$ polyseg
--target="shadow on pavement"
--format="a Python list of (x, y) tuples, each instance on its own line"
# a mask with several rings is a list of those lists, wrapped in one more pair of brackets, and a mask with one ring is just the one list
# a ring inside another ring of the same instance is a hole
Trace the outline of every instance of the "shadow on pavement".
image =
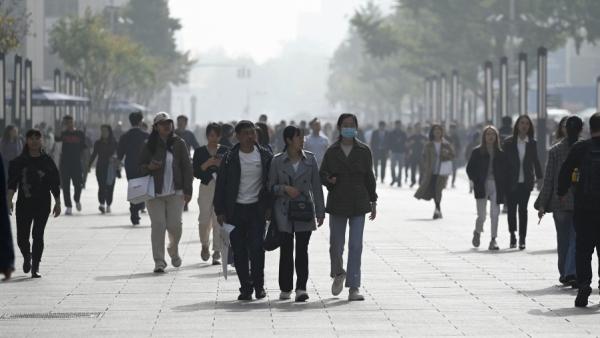
[(430, 222), (434, 223), (434, 222), (438, 221), (431, 218), (412, 218), (410, 219), (405, 219), (405, 221), (412, 222)]
[(586, 308), (579, 308), (573, 307), (565, 308), (551, 309), (548, 311), (543, 311), (539, 309), (535, 309), (528, 311), (529, 314), (537, 316), (560, 317), (582, 316), (591, 315), (595, 315), (597, 316), (600, 312), (600, 307), (597, 305), (593, 305)]
[(147, 226), (139, 225), (134, 226), (130, 224), (126, 224), (128, 225), (112, 225), (96, 226), (88, 227), (91, 229), (116, 229), (120, 228), (125, 229), (147, 229), (151, 227), (148, 224)]
[(548, 249), (546, 250), (530, 251), (526, 252), (531, 255), (539, 255), (556, 254), (557, 252), (557, 250), (555, 249)]
[(293, 312), (309, 310), (316, 310), (325, 308), (329, 308), (348, 305), (349, 301), (334, 298), (321, 301), (310, 301), (297, 303), (292, 300), (269, 300), (239, 301), (235, 300), (221, 301), (210, 301), (178, 306), (171, 308), (176, 312), (195, 312), (205, 310), (224, 310), (230, 312), (244, 312), (256, 310), (264, 311), (265, 310), (275, 310), (283, 312)]
[(2, 280), (2, 283), (17, 283), (33, 281), (35, 279), (33, 279), (29, 276), (19, 276), (17, 277), (11, 277), (11, 279), (7, 280)]
[(550, 287), (534, 290), (517, 290), (517, 293), (529, 296), (555, 295), (571, 295), (575, 296), (577, 294), (577, 290), (570, 287), (559, 285), (555, 285)]
[(462, 251), (452, 251), (449, 253), (458, 255), (463, 254), (492, 254), (490, 255), (502, 254), (517, 253), (521, 251), (514, 249), (503, 249), (496, 251), (488, 250), (484, 248), (478, 248), (480, 249), (472, 248), (471, 249)]
[(123, 280), (132, 279), (147, 278), (151, 278), (163, 276), (168, 275), (168, 273), (158, 274), (151, 272), (144, 272), (146, 273), (128, 274), (119, 275), (107, 276), (100, 276), (93, 278), (97, 281), (112, 281)]

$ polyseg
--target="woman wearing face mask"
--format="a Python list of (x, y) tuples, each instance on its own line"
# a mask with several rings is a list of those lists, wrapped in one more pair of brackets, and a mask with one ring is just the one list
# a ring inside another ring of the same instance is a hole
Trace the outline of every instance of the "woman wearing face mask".
[(140, 156), (141, 174), (152, 176), (154, 185), (155, 197), (146, 202), (151, 222), (151, 231), (152, 251), (155, 264), (154, 273), (163, 273), (167, 265), (164, 259), (165, 239), (165, 233), (168, 232), (169, 238), (168, 253), (171, 258), (171, 262), (174, 267), (181, 267), (182, 261), (179, 255), (178, 246), (182, 233), (182, 217), (184, 204), (191, 200), (193, 175), (189, 152), (185, 141), (174, 134), (174, 123), (167, 113), (162, 112), (157, 114), (154, 119), (153, 130)]
[(421, 180), (419, 188), (415, 194), (415, 198), (429, 201), (433, 199), (435, 203), (435, 209), (433, 219), (442, 219), (441, 206), (442, 192), (445, 188), (447, 183), (448, 177), (452, 172), (442, 171), (442, 163), (454, 160), (455, 154), (452, 146), (448, 141), (444, 139), (444, 130), (442, 126), (436, 124), (431, 127), (429, 134), (429, 141), (425, 146), (422, 156), (420, 166), (420, 170)]
[(469, 178), (473, 183), (475, 197), (477, 205), (477, 216), (475, 230), (473, 233), (472, 243), (474, 247), (479, 247), (480, 243), (480, 236), (483, 231), (483, 227), (486, 217), (487, 201), (490, 200), (491, 239), (488, 250), (500, 250), (496, 240), (498, 229), (498, 222), (500, 211), (500, 205), (504, 200), (504, 191), (506, 170), (505, 166), (506, 162), (505, 155), (500, 146), (499, 133), (495, 127), (491, 126), (487, 126), (483, 131), (482, 137), (480, 145), (472, 150), (466, 170)]
[[(10, 162), (8, 186), (8, 200), (10, 209), (13, 209), (13, 197), (16, 191), (19, 190), (16, 206), (17, 236), (17, 242), (24, 259), (23, 268), (24, 273), (31, 272), (32, 278), (40, 278), (39, 269), (44, 247), (44, 232), (51, 208), (51, 194), (56, 202), (53, 211), (54, 217), (58, 217), (61, 213), (60, 200), (60, 183), (59, 172), (52, 158), (45, 153), (42, 148), (42, 135), (39, 130), (33, 129), (26, 132), (26, 143), (20, 156)], [(30, 233), (33, 238), (32, 249), (30, 243)]]
[(558, 178), (560, 170), (568, 155), (573, 145), (579, 140), (583, 127), (583, 121), (577, 116), (572, 116), (567, 119), (563, 125), (566, 136), (560, 140), (549, 150), (543, 186), (537, 199), (533, 206), (538, 210), (538, 217), (543, 217), (545, 213), (552, 213), (555, 225), (557, 236), (557, 246), (558, 260), (559, 282), (565, 285), (577, 286), (575, 257), (576, 237), (574, 221), (574, 198), (572, 190), (567, 194), (564, 199), (560, 199), (557, 194), (558, 188)]
[[(335, 297), (342, 292), (344, 285), (350, 288), (348, 300), (353, 301), (365, 300), (359, 291), (361, 280), (361, 261), (363, 241), (363, 234), (366, 214), (370, 213), (370, 220), (374, 220), (376, 216), (376, 182), (373, 170), (373, 161), (371, 151), (367, 145), (357, 140), (357, 132), (358, 124), (356, 116), (352, 114), (342, 114), (339, 118), (337, 124), (340, 135), (338, 141), (331, 145), (325, 154), (320, 171), (321, 181), (329, 191), (327, 199), (326, 211), (330, 216), (330, 244), (331, 276), (334, 280), (332, 286), (332, 293)], [(349, 239), (349, 249), (346, 272), (343, 267), (343, 254), (345, 243), (345, 235), (347, 226), (350, 230)]]
[[(295, 302), (305, 302), (309, 297), (306, 291), (309, 272), (308, 263), (308, 245), (312, 232), (322, 225), (325, 217), (325, 209), (324, 200), (318, 165), (314, 154), (303, 150), (304, 140), (302, 130), (295, 126), (287, 126), (284, 130), (282, 135), (285, 143), (284, 151), (273, 158), (270, 168), (268, 185), (275, 198), (273, 210), (273, 217), (281, 233), (281, 238), (279, 272), (280, 300), (290, 299), (293, 286), (294, 265), (296, 270), (297, 280), (295, 292)], [(304, 219), (298, 219), (297, 215), (294, 215), (291, 206), (291, 202), (304, 202), (312, 206), (312, 214)], [(296, 242), (296, 255), (294, 264), (294, 237)]]
[(117, 172), (115, 155), (117, 150), (117, 142), (113, 135), (112, 128), (108, 125), (101, 125), (101, 138), (95, 142), (88, 166), (88, 172), (97, 157), (96, 170), (96, 175), (99, 188), (98, 192), (99, 210), (102, 214), (111, 212), (110, 206), (111, 206), (113, 199), (114, 186)]

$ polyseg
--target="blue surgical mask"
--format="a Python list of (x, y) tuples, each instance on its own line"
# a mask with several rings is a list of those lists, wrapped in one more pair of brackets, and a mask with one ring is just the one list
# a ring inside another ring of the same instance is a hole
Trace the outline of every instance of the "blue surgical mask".
[(357, 129), (355, 128), (342, 128), (341, 131), (341, 136), (344, 138), (352, 138), (356, 137), (357, 133)]

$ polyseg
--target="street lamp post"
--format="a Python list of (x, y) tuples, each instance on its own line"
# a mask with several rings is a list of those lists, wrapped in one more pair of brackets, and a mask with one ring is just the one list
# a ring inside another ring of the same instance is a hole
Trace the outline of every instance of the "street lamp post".
[(502, 118), (508, 115), (508, 57), (502, 57), (500, 61), (500, 106), (497, 112), (496, 124), (500, 125)]
[[(431, 117), (431, 91), (430, 80), (427, 76), (425, 79), (424, 86), (425, 84), (424, 93), (424, 114), (426, 114)], [(425, 117), (422, 116), (420, 117), (421, 121), (425, 120)]]
[[(55, 127), (54, 131), (58, 133), (60, 126), (60, 122), (62, 113), (62, 109), (59, 105), (55, 104), (54, 109), (54, 117)], [(54, 72), (54, 91), (57, 92), (61, 92), (61, 85), (62, 81), (61, 76), (62, 78), (61, 72), (59, 69), (55, 69)]]
[(27, 130), (31, 129), (33, 125), (32, 106), (32, 61), (26, 58), (25, 63), (24, 73), (25, 95), (25, 126)]
[(5, 69), (6, 71), (5, 64), (5, 57), (4, 53), (0, 53), (0, 130), (4, 130), (6, 123), (6, 96), (5, 89), (6, 82)]
[(14, 70), (14, 79), (12, 91), (13, 103), (13, 107), (11, 119), (11, 123), (20, 126), (21, 108), (21, 102), (22, 76), (22, 59), (20, 55), (15, 55)]
[(458, 116), (459, 106), (459, 86), (458, 71), (453, 69), (451, 77), (451, 98), (450, 113), (449, 120), (452, 121), (456, 120)]
[(197, 101), (197, 97), (194, 95), (192, 95), (190, 101), (191, 122), (192, 126), (195, 126), (196, 124), (197, 116), (196, 109)]
[(596, 86), (596, 111), (599, 112), (600, 112), (600, 76), (597, 77)]
[(447, 100), (448, 96), (447, 83), (447, 77), (445, 73), (442, 73), (440, 77), (440, 108), (438, 114), (440, 115), (436, 116), (436, 117), (439, 122), (443, 124), (446, 122), (448, 113), (447, 108)]
[(545, 164), (547, 148), (547, 127), (546, 123), (547, 117), (547, 50), (543, 47), (538, 48), (538, 70), (537, 79), (538, 83), (537, 102), (538, 109), (537, 113), (538, 123), (538, 133), (539, 137), (538, 142), (538, 152), (540, 155), (540, 162)]
[(519, 101), (519, 115), (523, 115), (527, 114), (528, 110), (528, 101), (527, 97), (528, 93), (528, 86), (527, 75), (528, 71), (527, 58), (527, 53), (520, 53), (519, 56), (519, 85), (518, 87), (519, 93), (518, 97)]
[(487, 61), (484, 65), (484, 80), (485, 112), (485, 123), (491, 123), (493, 119), (493, 65), (491, 61)]
[(431, 122), (433, 123), (435, 120), (437, 116), (438, 112), (438, 90), (437, 86), (438, 80), (437, 76), (433, 76), (430, 81), (431, 83), (431, 104), (432, 108), (431, 113)]

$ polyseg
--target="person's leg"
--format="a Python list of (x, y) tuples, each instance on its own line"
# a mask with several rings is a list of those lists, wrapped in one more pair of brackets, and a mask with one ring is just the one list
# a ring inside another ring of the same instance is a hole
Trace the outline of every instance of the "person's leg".
[(293, 249), (294, 238), (292, 234), (285, 232), (281, 232), (280, 254), (279, 265), (279, 287), (282, 292), (291, 292), (293, 288), (294, 260)]
[(413, 186), (416, 184), (417, 180), (417, 167), (418, 165), (417, 161), (412, 161), (410, 165), (411, 169), (411, 185)]
[(167, 231), (169, 239), (169, 243), (167, 247), (167, 251), (172, 259), (174, 265), (179, 265), (175, 262), (180, 259), (178, 247), (182, 234), (182, 219), (183, 207), (185, 203), (183, 195), (173, 195), (165, 198), (166, 221)]
[(495, 182), (490, 180), (487, 185), (487, 191), (486, 189), (488, 199), (490, 202), (490, 212), (491, 234), (491, 238), (493, 239), (497, 238), (498, 233), (498, 229), (500, 210), (500, 206), (497, 202), (497, 193), (496, 186)]
[(74, 168), (74, 170), (72, 174), (72, 178), (74, 187), (74, 194), (73, 198), (76, 203), (80, 203), (80, 199), (83, 186), (83, 171), (80, 166), (79, 168)]
[[(574, 219), (574, 215), (572, 211), (569, 211), (569, 217), (570, 223), (569, 221), (570, 226), (568, 229), (568, 246), (567, 253), (565, 259), (565, 265), (564, 267), (565, 271), (565, 275), (571, 277), (576, 277), (577, 273), (576, 269), (575, 256), (576, 239)], [(600, 250), (596, 253), (600, 254)]]
[[(399, 179), (397, 176), (396, 170), (399, 163), (398, 158), (398, 154), (396, 153), (392, 153), (390, 159), (390, 168), (392, 180), (392, 183), (399, 181), (401, 182), (401, 177)], [(400, 166), (399, 171), (399, 176), (401, 176), (402, 169)]]
[(381, 181), (382, 183), (384, 180), (386, 175), (387, 161), (387, 157), (386, 155), (382, 155), (381, 160)]
[(154, 198), (147, 202), (148, 211), (151, 222), (151, 238), (153, 257), (155, 264), (155, 268), (166, 268), (167, 264), (164, 258), (165, 242), (165, 233), (167, 228), (166, 205), (164, 198)]
[(568, 221), (569, 216), (567, 212), (557, 210), (553, 212), (553, 217), (555, 225), (557, 237), (557, 244), (558, 264), (559, 276), (562, 278), (566, 277), (565, 268), (566, 258), (569, 248), (569, 228), (572, 222)]
[(379, 159), (379, 155), (375, 153), (373, 153), (373, 168), (375, 177), (377, 180), (378, 172), (378, 167)]
[(475, 224), (475, 232), (479, 233), (480, 234), (484, 231), (483, 228), (487, 214), (486, 216), (487, 210), (487, 201), (484, 197), (484, 199), (476, 199), (477, 216)]
[(346, 286), (352, 288), (359, 288), (361, 284), (361, 261), (363, 245), (363, 236), (365, 220), (365, 215), (361, 216), (356, 216), (349, 219), (349, 250), (347, 266), (348, 275), (346, 281)]
[(70, 193), (70, 188), (71, 178), (68, 167), (63, 165), (64, 166), (61, 166), (60, 174), (61, 178), (61, 185), (63, 193), (63, 197), (66, 209), (67, 208), (72, 208), (72, 203)]
[(517, 191), (509, 191), (507, 194), (507, 204), (506, 202), (507, 210), (507, 218), (509, 230), (510, 233), (513, 234), (517, 231), (517, 221), (516, 217), (517, 209)]
[(105, 204), (106, 202), (106, 189), (105, 191), (106, 183), (105, 185), (106, 179), (97, 171), (96, 170), (96, 175), (98, 186), (98, 201), (101, 206)]
[[(405, 166), (405, 157), (403, 153), (399, 153), (397, 154), (398, 158), (397, 157), (398, 165), (398, 177), (397, 175), (398, 185), (401, 186), (402, 184), (402, 175), (403, 169)], [(407, 174), (405, 174), (405, 176), (406, 178)]]
[(249, 215), (250, 220), (248, 238), (248, 247), (250, 254), (251, 277), (254, 289), (259, 289), (264, 287), (264, 275), (265, 253), (263, 246), (263, 242), (265, 231), (265, 226), (266, 226), (264, 217), (261, 213), (260, 207), (256, 204), (251, 207), (251, 211)]
[(31, 262), (31, 250), (30, 237), (31, 229), (33, 218), (33, 214), (30, 209), (25, 203), (16, 202), (16, 211), (15, 209), (16, 217), (17, 243), (25, 262)]
[(348, 219), (347, 217), (330, 214), (329, 216), (330, 236), (330, 246), (329, 250), (331, 267), (330, 274), (332, 278), (346, 273), (343, 267), (343, 256), (345, 241), (346, 228)]
[(528, 204), (531, 193), (524, 185), (520, 185), (520, 191), (518, 203), (519, 212), (518, 210), (519, 220), (519, 236), (523, 242), (527, 236), (528, 216)]
[(33, 213), (33, 222), (32, 237), (33, 241), (32, 250), (32, 265), (37, 269), (41, 260), (44, 248), (44, 233), (47, 222), (50, 212), (50, 200), (45, 201), (40, 201), (39, 205), (39, 209), (36, 209)]
[(586, 219), (586, 215), (581, 215), (579, 211), (575, 213), (576, 233), (576, 247), (575, 245), (576, 259), (577, 283), (580, 289), (591, 285), (592, 277), (592, 266), (591, 268), (592, 255), (595, 247), (591, 229), (596, 225)]
[(200, 212), (198, 220), (199, 232), (200, 240), (203, 252), (209, 252), (210, 240), (211, 219), (213, 210), (212, 199), (210, 195), (209, 197), (207, 186), (201, 183), (199, 191), (198, 203)]
[(110, 185), (107, 185), (106, 188), (106, 202), (107, 206), (111, 206), (113, 201), (114, 191), (114, 184)]
[(458, 161), (456, 160), (451, 161), (453, 162), (452, 176), (452, 180), (451, 184), (454, 189), (455, 186), (456, 177), (458, 166)]
[(312, 234), (311, 230), (306, 232), (300, 232), (296, 233), (296, 251), (295, 266), (297, 278), (296, 286), (296, 290), (307, 290), (307, 283), (309, 275), (309, 266), (308, 247), (310, 239)]
[(249, 253), (247, 244), (248, 234), (248, 219), (250, 214), (247, 212), (247, 208), (238, 204), (236, 208), (236, 212), (231, 221), (235, 228), (230, 235), (231, 243), (234, 254), (234, 263), (236, 271), (240, 284), (240, 292), (245, 293), (251, 293), (253, 289), (251, 279), (250, 281), (249, 258)]

